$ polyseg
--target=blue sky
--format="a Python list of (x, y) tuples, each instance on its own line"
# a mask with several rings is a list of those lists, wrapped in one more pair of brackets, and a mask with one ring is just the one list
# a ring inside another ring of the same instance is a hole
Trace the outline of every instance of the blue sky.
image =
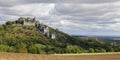
[(12, 21), (18, 19), (20, 17), (35, 17), (42, 22), (50, 26), (58, 29), (70, 34), (77, 35), (95, 35), (116, 36), (120, 36), (120, 1), (118, 0), (73, 0), (75, 1), (71, 0), (28, 0), (30, 1), (26, 0), (0, 0), (0, 24), (2, 24), (6, 22), (7, 21)]

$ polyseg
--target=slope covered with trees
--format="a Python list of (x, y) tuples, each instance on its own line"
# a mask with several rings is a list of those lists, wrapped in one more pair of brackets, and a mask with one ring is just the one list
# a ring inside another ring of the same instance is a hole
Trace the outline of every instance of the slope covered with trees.
[(94, 39), (96, 38), (91, 38), (87, 40), (83, 40), (76, 38), (73, 37), (63, 32), (58, 30), (59, 29), (54, 29), (50, 27), (49, 26), (50, 32), (58, 33), (57, 34), (57, 35), (55, 39), (50, 39), (52, 38), (47, 37), (39, 32), (37, 28), (34, 26), (23, 26), (22, 24), (18, 24), (14, 21), (9, 21), (7, 22), (5, 23), (7, 24), (0, 25), (0, 51), (3, 52), (9, 52), (26, 53), (43, 54), (53, 54), (55, 53), (59, 54), (68, 53), (86, 53), (103, 52), (107, 52), (120, 51), (120, 45), (113, 46), (105, 43), (102, 41)]

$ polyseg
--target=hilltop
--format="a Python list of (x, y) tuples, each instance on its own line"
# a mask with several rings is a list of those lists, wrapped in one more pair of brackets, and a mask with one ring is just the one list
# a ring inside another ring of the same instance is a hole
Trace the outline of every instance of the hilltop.
[(56, 54), (71, 53), (82, 53), (82, 52), (86, 53), (103, 52), (107, 52), (120, 51), (120, 45), (113, 46), (109, 44), (107, 44), (101, 40), (99, 40), (95, 38), (90, 38), (86, 40), (73, 37), (68, 34), (65, 33), (57, 29), (55, 29), (44, 24), (45, 23), (40, 22), (34, 18), (30, 18), (20, 17), (18, 20), (14, 21), (9, 21), (2, 25), (0, 25), (0, 51), (3, 52), (11, 52), (22, 53), (26, 53), (43, 54), (53, 54), (58, 53)]

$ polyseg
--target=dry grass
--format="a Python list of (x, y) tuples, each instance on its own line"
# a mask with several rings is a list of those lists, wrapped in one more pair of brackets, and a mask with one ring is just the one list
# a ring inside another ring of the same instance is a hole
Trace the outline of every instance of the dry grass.
[(32, 54), (18, 53), (0, 53), (0, 60), (120, 60), (120, 53), (114, 53), (110, 54), (112, 53), (100, 54), (70, 54), (64, 55), (66, 54), (62, 55), (59, 54), (55, 55), (46, 55), (36, 54)]

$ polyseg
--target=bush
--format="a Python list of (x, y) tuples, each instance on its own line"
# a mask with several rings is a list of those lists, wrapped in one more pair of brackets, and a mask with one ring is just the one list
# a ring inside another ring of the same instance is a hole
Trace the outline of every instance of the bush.
[(89, 48), (89, 53), (94, 53), (95, 52), (93, 48)]
[(14, 22), (8, 21), (7, 20), (6, 25), (10, 25), (14, 24)]

